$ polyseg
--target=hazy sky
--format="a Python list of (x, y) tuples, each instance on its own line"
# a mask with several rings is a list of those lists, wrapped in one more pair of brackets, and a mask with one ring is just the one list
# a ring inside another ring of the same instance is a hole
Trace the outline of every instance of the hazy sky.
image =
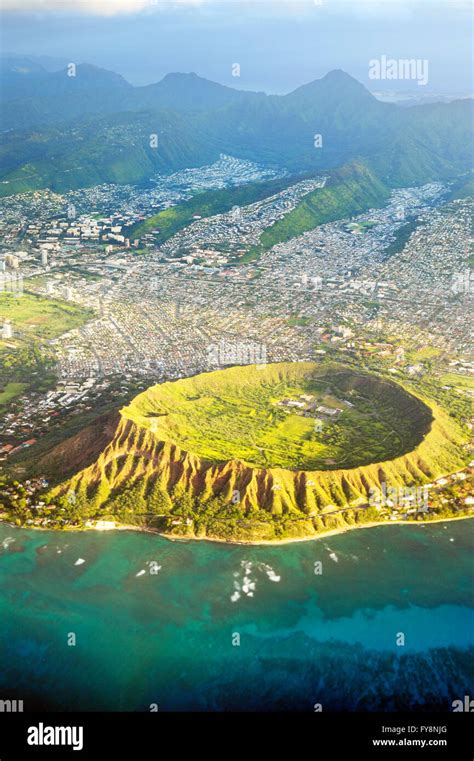
[[(330, 69), (343, 68), (372, 89), (415, 90), (461, 93), (471, 90), (472, 42), (471, 3), (454, 0), (301, 0), (254, 0), (218, 2), (214, 0), (3, 0), (2, 45), (4, 51), (57, 57), (78, 63), (86, 61), (117, 71), (136, 84), (150, 83), (173, 71), (190, 71), (230, 86), (274, 92), (284, 92), (323, 75)], [(368, 79), (369, 61), (383, 55), (397, 59), (404, 58), (427, 59), (429, 63), (429, 82), (424, 88), (412, 81), (375, 82)], [(240, 63), (240, 77), (232, 77), (232, 66)]]

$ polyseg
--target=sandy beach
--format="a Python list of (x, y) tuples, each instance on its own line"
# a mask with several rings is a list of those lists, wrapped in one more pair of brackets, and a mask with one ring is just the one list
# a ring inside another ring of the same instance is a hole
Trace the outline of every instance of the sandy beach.
[(177, 537), (157, 531), (151, 528), (142, 528), (131, 525), (117, 525), (115, 530), (124, 530), (137, 531), (155, 534), (173, 542), (183, 542), (204, 541), (232, 545), (241, 545), (256, 546), (265, 545), (276, 546), (301, 542), (315, 541), (359, 529), (365, 529), (382, 526), (405, 525), (422, 527), (432, 524), (450, 522), (474, 518), (474, 515), (464, 515), (447, 518), (435, 519), (421, 522), (408, 520), (387, 521), (373, 522), (331, 530), (311, 536), (288, 538), (277, 540), (243, 541), (231, 541), (219, 538), (187, 536), (185, 537)]

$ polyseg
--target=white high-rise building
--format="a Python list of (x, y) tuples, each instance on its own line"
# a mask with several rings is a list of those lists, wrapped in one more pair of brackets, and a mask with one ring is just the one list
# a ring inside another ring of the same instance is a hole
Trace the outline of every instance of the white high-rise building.
[(73, 291), (71, 287), (70, 286), (66, 286), (64, 290), (64, 296), (65, 300), (69, 301), (72, 300), (73, 296)]
[(47, 266), (48, 264), (48, 252), (44, 250), (42, 250), (41, 253), (41, 262), (42, 266)]

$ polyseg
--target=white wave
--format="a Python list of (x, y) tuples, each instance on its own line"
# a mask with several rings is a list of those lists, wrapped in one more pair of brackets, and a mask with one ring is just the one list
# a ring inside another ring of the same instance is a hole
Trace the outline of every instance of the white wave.
[(146, 561), (146, 565), (150, 568), (149, 569), (151, 575), (156, 575), (162, 568), (163, 567), (156, 562), (158, 561)]
[(233, 583), (234, 591), (230, 599), (235, 603), (243, 594), (249, 597), (253, 597), (255, 592), (257, 583), (256, 572), (263, 573), (267, 576), (270, 581), (275, 582), (280, 582), (282, 577), (274, 571), (271, 565), (262, 562), (243, 560), (240, 563), (241, 571), (232, 573), (234, 578)]
[(274, 582), (278, 582), (281, 580), (281, 576), (277, 575), (272, 569), (267, 571), (267, 576), (269, 579), (270, 580)]

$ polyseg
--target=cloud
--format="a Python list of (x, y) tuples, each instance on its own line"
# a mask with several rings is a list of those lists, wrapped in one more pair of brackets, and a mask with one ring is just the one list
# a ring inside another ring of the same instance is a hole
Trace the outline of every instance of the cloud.
[[(162, 9), (169, 10), (192, 6), (218, 6), (222, 7), (237, 6), (258, 9), (271, 8), (284, 14), (297, 16), (319, 6), (327, 11), (382, 13), (386, 10), (390, 13), (397, 9), (401, 11), (430, 5), (434, 0), (356, 0), (294, 0), (97, 0), (0, 0), (0, 6), (3, 11), (16, 12), (67, 12), (106, 16), (138, 13), (145, 10)], [(471, 0), (435, 0), (435, 4), (461, 10), (470, 7)]]
[(133, 14), (148, 9), (164, 7), (171, 8), (186, 5), (199, 5), (203, 0), (1, 0), (0, 4), (3, 11), (18, 12), (77, 12), (85, 14), (108, 16), (120, 14)]

